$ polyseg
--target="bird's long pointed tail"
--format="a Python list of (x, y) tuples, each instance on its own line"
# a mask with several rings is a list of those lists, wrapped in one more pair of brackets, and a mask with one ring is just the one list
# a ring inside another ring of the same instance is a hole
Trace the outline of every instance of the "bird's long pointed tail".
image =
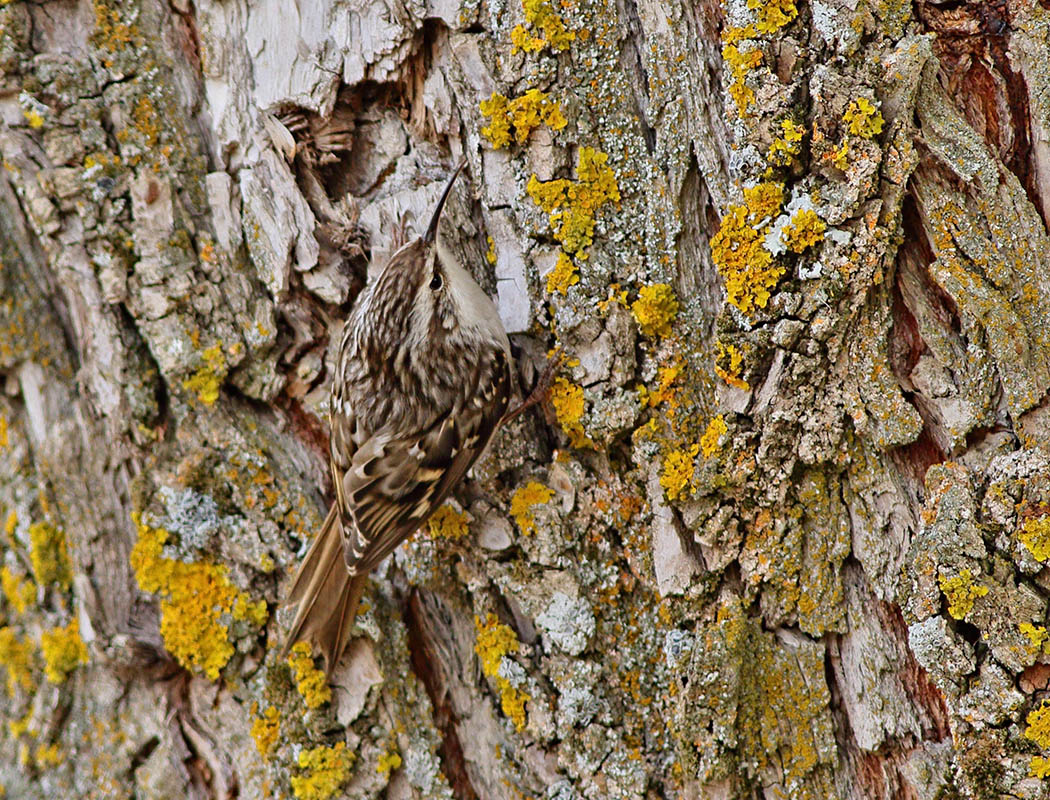
[(320, 653), (324, 659), (326, 672), (330, 674), (337, 664), (349, 641), (352, 624), (368, 578), (367, 574), (350, 576), (344, 562), (341, 524), (334, 504), (295, 575), (286, 605), (297, 605), (296, 616), (288, 632), (281, 655), (282, 660), (296, 641), (310, 642), (315, 654)]

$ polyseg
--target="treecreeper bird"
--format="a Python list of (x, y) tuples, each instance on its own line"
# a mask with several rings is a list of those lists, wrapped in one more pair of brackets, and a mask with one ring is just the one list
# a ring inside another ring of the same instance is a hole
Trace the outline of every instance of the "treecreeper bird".
[(298, 607), (283, 651), (298, 641), (308, 641), (332, 672), (349, 642), (351, 628), (370, 571), (428, 520), (480, 455), (506, 412), (512, 390), (510, 345), (495, 305), (437, 235), (442, 210), (463, 162), (449, 180), (423, 236), (401, 247), (361, 292), (342, 330), (330, 402), (330, 465), (336, 499), (294, 578), (287, 602)]

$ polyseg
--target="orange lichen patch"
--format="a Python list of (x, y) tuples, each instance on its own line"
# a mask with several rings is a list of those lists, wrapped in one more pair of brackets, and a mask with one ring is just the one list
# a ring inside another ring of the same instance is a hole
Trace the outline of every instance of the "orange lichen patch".
[(160, 125), (156, 109), (152, 101), (148, 95), (142, 95), (136, 103), (132, 115), (134, 127), (143, 135), (144, 144), (149, 147), (153, 147), (157, 142), (160, 132)]
[(532, 132), (543, 123), (555, 131), (563, 129), (567, 123), (558, 103), (549, 99), (548, 94), (536, 89), (531, 89), (521, 96), (510, 100), (501, 94), (494, 92), (489, 99), (480, 103), (480, 112), (491, 121), (489, 125), (481, 129), (481, 133), (488, 139), (495, 149), (500, 149), (509, 145), (512, 137), (520, 145), (525, 143)]
[(630, 307), (627, 300), (628, 290), (622, 288), (620, 284), (614, 283), (609, 288), (608, 296), (597, 303), (598, 310), (603, 314), (607, 313), (611, 305), (617, 304), (625, 308)]
[(773, 287), (784, 272), (784, 267), (774, 262), (772, 254), (764, 245), (765, 236), (770, 224), (779, 212), (783, 201), (782, 186), (774, 183), (764, 183), (744, 190), (744, 204), (731, 206), (723, 218), (719, 231), (711, 241), (712, 257), (725, 284), (728, 301), (746, 315), (767, 305)]
[(508, 679), (500, 674), (500, 665), (504, 657), (518, 652), (520, 644), (513, 630), (509, 627), (500, 623), (494, 614), (489, 613), (483, 621), (480, 616), (475, 616), (475, 624), (477, 635), (475, 650), (481, 661), (483, 673), (487, 676), (494, 679), (501, 695), (501, 706), (506, 716), (514, 723), (518, 731), (523, 730), (526, 722), (524, 704), (529, 699), (528, 695), (511, 685)]
[(823, 240), (825, 231), (827, 226), (812, 209), (803, 208), (794, 213), (789, 223), (782, 232), (782, 240), (789, 250), (796, 253), (800, 253)]
[(220, 344), (216, 344), (204, 350), (201, 354), (203, 362), (194, 375), (182, 382), (183, 389), (196, 393), (199, 400), (207, 405), (213, 405), (218, 398), (220, 388), (227, 374), (227, 364)]
[(606, 153), (585, 146), (580, 148), (576, 172), (576, 180), (559, 179), (542, 182), (532, 175), (525, 190), (536, 204), (549, 215), (549, 221), (555, 238), (568, 255), (578, 254), (593, 243), (596, 215), (602, 207), (611, 202), (619, 203), (621, 199), (615, 175), (607, 163), (608, 157)]
[(939, 576), (938, 580), (941, 590), (948, 600), (949, 604), (948, 612), (953, 618), (963, 620), (972, 610), (977, 599), (988, 594), (989, 588), (975, 582), (970, 569), (963, 569), (958, 575), (951, 577)]
[(580, 277), (575, 265), (569, 256), (565, 252), (560, 252), (555, 267), (548, 273), (546, 287), (548, 293), (553, 294), (557, 292), (564, 296), (572, 285), (579, 283)]
[(342, 788), (350, 776), (350, 769), (354, 760), (354, 754), (347, 750), (344, 742), (338, 742), (332, 746), (320, 746), (300, 752), (297, 763), (299, 768), (305, 771), (302, 775), (291, 777), (291, 783), (294, 796), (298, 800), (328, 800), (336, 795)]
[(679, 311), (679, 305), (672, 289), (668, 284), (656, 284), (641, 287), (639, 297), (631, 306), (631, 311), (643, 334), (652, 337), (663, 337), (671, 334), (671, 324)]
[[(511, 32), (512, 54), (520, 50), (527, 52), (537, 52), (548, 46), (557, 51), (567, 50), (576, 37), (575, 32), (568, 30), (563, 20), (555, 11), (550, 0), (523, 0), (523, 8), (526, 20), (530, 30), (518, 24)], [(541, 33), (543, 37), (537, 36), (535, 32)]]
[(63, 683), (72, 672), (81, 664), (88, 663), (88, 651), (80, 635), (78, 621), (74, 618), (67, 626), (45, 631), (41, 634), (41, 649), (45, 663), (45, 675), (50, 682), (58, 684)]
[(1, 627), (0, 632), (0, 666), (5, 667), (6, 672), (8, 696), (13, 697), (20, 686), (25, 692), (31, 692), (35, 687), (32, 675), (32, 655), (33, 651), (32, 642), (27, 638), (21, 640), (11, 627)]
[(723, 416), (720, 414), (711, 420), (700, 440), (700, 447), (705, 458), (709, 458), (713, 456), (718, 452), (720, 439), (727, 433), (728, 429)]
[[(130, 45), (137, 46), (141, 44), (141, 36), (136, 26), (127, 24), (121, 21), (119, 7), (104, 0), (95, 0), (94, 4), (95, 18), (95, 31), (92, 37), (93, 43), (98, 47), (111, 53), (115, 53)], [(111, 61), (104, 59), (103, 64), (108, 67), (112, 65)]]
[(32, 581), (16, 574), (6, 565), (0, 569), (0, 583), (4, 595), (8, 603), (17, 614), (23, 614), (36, 598), (36, 587)]
[(700, 446), (695, 444), (686, 450), (672, 450), (665, 457), (662, 471), (659, 480), (661, 486), (665, 491), (669, 500), (676, 500), (691, 482), (694, 474), (694, 461)]
[(557, 377), (554, 382), (549, 393), (549, 400), (554, 410), (557, 419), (562, 428), (570, 438), (570, 442), (573, 447), (586, 447), (594, 445), (584, 432), (581, 422), (585, 409), (584, 392), (582, 388), (563, 377)]
[[(741, 378), (743, 359), (743, 353), (732, 344), (725, 345), (720, 341), (718, 345), (718, 353), (714, 370), (716, 374), (729, 385), (745, 391), (750, 391), (750, 385)], [(722, 362), (726, 367), (720, 366), (718, 362)]]
[(466, 515), (458, 512), (448, 505), (443, 505), (428, 519), (428, 529), (432, 538), (440, 538), (454, 540), (463, 539), (469, 532), (468, 519)]
[(311, 645), (307, 642), (300, 641), (293, 646), (287, 660), (289, 665), (295, 673), (297, 688), (307, 707), (312, 709), (317, 708), (331, 700), (331, 690), (324, 672), (316, 667), (312, 656)]
[(169, 532), (143, 524), (137, 512), (132, 516), (138, 530), (138, 540), (130, 555), (130, 561), (141, 589), (161, 596), (161, 633), (167, 648), (184, 667), (202, 672), (214, 681), (235, 650), (228, 639), (228, 627), (220, 620), (223, 614), (254, 622), (265, 621), (265, 602), (253, 603), (248, 595), (240, 591), (228, 580), (225, 567), (207, 562), (187, 563), (165, 557), (162, 550), (169, 537)]
[(553, 496), (553, 490), (536, 481), (530, 481), (527, 485), (516, 490), (511, 500), (510, 511), (523, 535), (530, 535), (535, 532), (535, 519), (531, 510), (534, 506), (547, 503)]
[(668, 404), (670, 416), (678, 406), (678, 401), (673, 387), (682, 370), (681, 362), (676, 362), (658, 369), (658, 380), (656, 388), (650, 390), (644, 386), (639, 387), (640, 400), (644, 407), (656, 407), (663, 403)]
[(849, 133), (870, 139), (882, 132), (884, 120), (878, 108), (869, 100), (865, 98), (860, 98), (851, 102), (842, 119), (848, 124)]
[(1044, 562), (1050, 559), (1050, 515), (1044, 514), (1040, 515), (1026, 516), (1018, 532), (1018, 538), (1039, 562)]
[(253, 721), (250, 732), (255, 742), (258, 751), (263, 758), (268, 757), (276, 743), (280, 728), (280, 715), (276, 707), (271, 706), (260, 716)]

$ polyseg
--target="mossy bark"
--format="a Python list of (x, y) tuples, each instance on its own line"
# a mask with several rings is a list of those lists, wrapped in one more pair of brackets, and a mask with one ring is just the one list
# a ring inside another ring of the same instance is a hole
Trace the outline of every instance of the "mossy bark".
[[(933, 798), (1048, 795), (1050, 642), (1046, 629), (1050, 541), (1050, 286), (1049, 11), (1040, 3), (622, 2), (614, 0), (248, 4), (241, 0), (0, 3), (0, 371), (0, 517), (3, 527), (0, 663), (10, 697), (0, 715), (0, 783), (8, 797)], [(351, 649), (326, 688), (304, 658), (281, 662), (283, 588), (328, 502), (326, 402), (339, 326), (370, 271), (425, 222), (445, 176), (462, 155), (470, 178), (453, 193), (443, 234), (498, 301), (527, 390), (556, 349), (563, 356), (546, 404), (508, 423), (448, 509), (376, 572)]]

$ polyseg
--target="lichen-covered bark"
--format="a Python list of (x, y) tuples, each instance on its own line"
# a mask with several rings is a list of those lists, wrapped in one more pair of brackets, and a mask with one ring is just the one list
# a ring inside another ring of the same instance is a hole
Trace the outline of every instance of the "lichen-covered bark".
[[(8, 695), (0, 737), (0, 783), (9, 797), (856, 798), (1044, 797), (1050, 763), (1050, 638), (1046, 630), (1050, 536), (1050, 277), (1048, 11), (1042, 3), (835, 3), (824, 0), (405, 2), (12, 2), (0, 3), (0, 363), (6, 391), (0, 397), (0, 665)], [(377, 572), (358, 622), (358, 637), (328, 685), (304, 652), (281, 661), (283, 586), (326, 508), (326, 410), (334, 336), (370, 270), (417, 230), (458, 158), (469, 164), (446, 213), (445, 236), (498, 301), (526, 390), (555, 351), (562, 359), (544, 406), (507, 424), (453, 501)]]

